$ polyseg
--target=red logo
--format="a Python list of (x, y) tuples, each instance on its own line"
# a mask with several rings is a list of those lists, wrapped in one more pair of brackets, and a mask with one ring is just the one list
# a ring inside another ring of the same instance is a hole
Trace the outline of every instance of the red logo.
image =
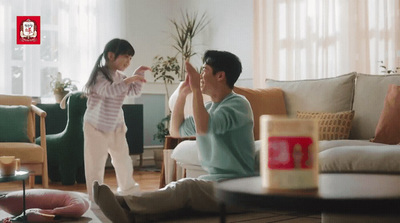
[(312, 168), (313, 161), (312, 158), (312, 138), (308, 137), (268, 137), (268, 167), (271, 169), (308, 169)]
[(17, 28), (16, 26), (17, 34), (16, 33), (17, 40), (17, 44), (40, 44), (40, 16), (17, 16)]

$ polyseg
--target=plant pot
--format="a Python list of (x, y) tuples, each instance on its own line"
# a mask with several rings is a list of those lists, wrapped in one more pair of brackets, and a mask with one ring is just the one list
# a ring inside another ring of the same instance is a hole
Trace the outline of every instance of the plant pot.
[(65, 96), (66, 95), (70, 92), (68, 91), (54, 91), (54, 95), (55, 97), (56, 103), (60, 103), (61, 101)]

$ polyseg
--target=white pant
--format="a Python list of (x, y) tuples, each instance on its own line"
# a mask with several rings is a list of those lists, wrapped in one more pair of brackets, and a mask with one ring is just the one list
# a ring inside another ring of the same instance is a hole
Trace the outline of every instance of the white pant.
[(93, 202), (92, 189), (93, 191), (92, 183), (97, 180), (100, 184), (104, 183), (104, 178), (105, 164), (109, 153), (111, 157), (111, 162), (115, 169), (118, 187), (117, 192), (122, 195), (131, 194), (139, 191), (139, 186), (133, 178), (133, 165), (132, 160), (129, 154), (129, 148), (126, 139), (126, 126), (117, 129), (113, 132), (108, 133), (104, 133), (95, 129), (91, 124), (84, 122), (84, 154), (85, 166), (86, 184), (89, 197)]

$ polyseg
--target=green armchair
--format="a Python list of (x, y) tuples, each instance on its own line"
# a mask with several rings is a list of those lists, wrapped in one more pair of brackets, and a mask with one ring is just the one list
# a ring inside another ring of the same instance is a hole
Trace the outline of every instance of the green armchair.
[[(61, 132), (57, 134), (52, 134), (46, 135), (47, 143), (47, 150), (49, 179), (55, 182), (61, 181), (62, 185), (72, 185), (76, 183), (85, 183), (84, 160), (84, 146), (83, 123), (83, 117), (86, 110), (86, 106), (87, 98), (83, 96), (83, 92), (74, 92), (67, 95), (63, 100), (67, 100), (67, 123), (65, 129)], [(40, 137), (36, 139), (36, 143), (40, 145), (41, 139)], [(59, 104), (62, 105), (63, 101)]]

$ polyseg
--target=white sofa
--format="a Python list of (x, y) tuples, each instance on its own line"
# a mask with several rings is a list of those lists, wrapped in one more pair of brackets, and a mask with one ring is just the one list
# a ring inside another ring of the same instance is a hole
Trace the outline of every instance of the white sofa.
[[(282, 89), (284, 97), (284, 102), (288, 117), (296, 117), (298, 111), (309, 112), (322, 112), (337, 113), (337, 112), (354, 110), (354, 115), (348, 139), (326, 140), (321, 140), (319, 144), (319, 164), (320, 172), (355, 172), (378, 173), (400, 173), (400, 145), (390, 145), (382, 143), (369, 142), (374, 137), (377, 124), (380, 118), (389, 84), (400, 85), (400, 75), (371, 75), (355, 73), (351, 73), (332, 78), (310, 80), (286, 81), (266, 80), (266, 88), (277, 88)], [(171, 155), (172, 159), (176, 160), (178, 165), (186, 170), (186, 177), (196, 177), (207, 173), (201, 168), (198, 156), (196, 141), (183, 141), (173, 151)], [(256, 159), (259, 160), (260, 141), (256, 139)], [(262, 106), (275, 106), (270, 104), (266, 104)]]

